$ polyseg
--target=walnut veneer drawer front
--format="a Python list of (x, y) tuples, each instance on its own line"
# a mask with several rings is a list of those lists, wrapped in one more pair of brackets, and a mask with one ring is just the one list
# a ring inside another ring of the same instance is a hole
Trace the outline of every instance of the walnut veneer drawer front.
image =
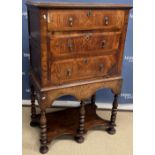
[(50, 38), (50, 49), (51, 53), (53, 56), (64, 55), (87, 52), (90, 54), (91, 53), (104, 52), (108, 50), (114, 50), (118, 49), (119, 42), (120, 36), (120, 32), (86, 32), (88, 31), (81, 33), (71, 33), (55, 35), (51, 35)]
[(76, 9), (78, 10), (52, 10), (48, 11), (48, 29), (49, 31), (66, 30), (88, 29), (99, 29), (106, 28), (115, 29), (119, 29), (123, 26), (124, 18), (124, 11), (122, 10), (96, 10), (90, 9), (82, 10)]
[(77, 82), (78, 80), (89, 79), (97, 77), (101, 77), (110, 75), (118, 73), (117, 72), (117, 63), (115, 55), (108, 55), (110, 56), (105, 56), (89, 57), (79, 58), (53, 62), (51, 66), (51, 82), (56, 85), (58, 84), (62, 84), (72, 82)]

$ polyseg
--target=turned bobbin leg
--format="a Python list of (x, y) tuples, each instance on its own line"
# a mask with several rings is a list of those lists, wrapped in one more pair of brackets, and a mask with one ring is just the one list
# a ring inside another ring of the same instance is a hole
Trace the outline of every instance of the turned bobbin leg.
[(36, 112), (35, 101), (35, 97), (34, 88), (31, 84), (30, 88), (31, 90), (31, 119), (30, 126), (34, 127), (38, 125), (35, 120), (36, 118)]
[(79, 128), (77, 132), (77, 134), (75, 138), (75, 139), (78, 143), (82, 143), (84, 140), (84, 135), (83, 137), (84, 133), (84, 129), (85, 117), (85, 105), (84, 101), (81, 101), (80, 106), (81, 104), (80, 111), (80, 115)]
[(41, 110), (40, 123), (41, 133), (40, 137), (41, 139), (40, 140), (41, 144), (40, 149), (40, 153), (42, 153), (43, 154), (48, 152), (47, 139), (47, 123), (46, 125), (47, 122), (45, 112), (45, 110)]
[(115, 124), (117, 112), (118, 102), (117, 103), (118, 95), (116, 94), (115, 93), (114, 98), (112, 110), (111, 119), (110, 121), (111, 127), (107, 130), (109, 134), (115, 134), (116, 133), (116, 129), (115, 128), (116, 124)]
[(96, 94), (93, 94), (91, 98), (91, 104), (93, 108), (94, 106), (96, 110), (97, 107), (95, 103), (96, 99)]

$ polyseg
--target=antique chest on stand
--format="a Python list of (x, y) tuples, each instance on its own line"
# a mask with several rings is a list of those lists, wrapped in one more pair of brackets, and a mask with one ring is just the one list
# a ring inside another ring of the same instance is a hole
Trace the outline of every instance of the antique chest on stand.
[[(102, 125), (106, 127), (108, 133), (113, 134), (115, 133), (115, 123), (118, 103), (117, 102), (117, 98), (121, 91), (122, 79), (121, 75), (123, 55), (126, 34), (128, 22), (128, 17), (131, 6), (127, 5), (96, 3), (57, 3), (46, 1), (33, 1), (27, 1), (29, 37), (30, 57), (30, 63), (31, 69), (30, 74), (31, 96), (31, 126), (40, 126), (41, 133), (40, 136), (40, 152), (45, 154), (48, 150), (48, 142), (63, 134), (70, 134), (74, 136), (76, 141), (80, 143), (84, 142), (84, 135), (89, 129), (98, 125)], [(96, 115), (95, 96), (95, 92), (103, 88), (111, 89), (114, 96), (114, 100), (112, 106), (111, 119), (107, 120), (102, 119)], [(52, 103), (58, 98), (65, 95), (73, 95), (80, 103), (80, 108), (73, 108), (57, 112), (50, 113), (46, 113), (46, 109), (52, 106)], [(36, 114), (35, 103), (35, 99), (37, 99), (40, 107), (40, 114)], [(91, 104), (85, 105), (85, 101), (91, 98)]]

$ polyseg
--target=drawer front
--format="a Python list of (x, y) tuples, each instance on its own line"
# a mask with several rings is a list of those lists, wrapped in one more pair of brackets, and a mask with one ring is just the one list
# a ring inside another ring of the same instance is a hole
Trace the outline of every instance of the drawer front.
[(61, 34), (55, 35), (51, 35), (50, 40), (50, 51), (52, 55), (52, 56), (69, 55), (77, 53), (100, 53), (104, 52), (108, 50), (114, 50), (118, 49), (119, 42), (120, 36), (120, 32), (82, 32), (84, 33)]
[(78, 82), (76, 81), (82, 80), (91, 79), (99, 77), (104, 77), (110, 75), (115, 75), (117, 72), (117, 65), (116, 56), (114, 55), (109, 55), (107, 56), (88, 57), (82, 58), (72, 59), (68, 60), (56, 61), (52, 63), (51, 68), (51, 73), (50, 77), (51, 79), (51, 83), (55, 85), (63, 84), (73, 82)]
[(71, 30), (77, 30), (96, 29), (101, 29), (105, 28), (112, 29), (118, 29), (122, 28), (124, 20), (124, 11), (122, 10), (99, 10), (101, 9), (96, 10), (90, 9), (92, 10), (86, 9), (88, 10), (80, 10), (76, 9), (78, 10), (49, 10), (47, 14), (48, 16), (48, 30), (51, 31)]

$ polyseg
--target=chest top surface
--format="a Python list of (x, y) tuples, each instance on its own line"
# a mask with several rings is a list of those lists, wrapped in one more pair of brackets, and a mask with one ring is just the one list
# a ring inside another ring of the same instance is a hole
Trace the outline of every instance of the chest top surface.
[(32, 6), (40, 7), (47, 8), (45, 7), (60, 8), (103, 8), (120, 9), (129, 9), (133, 7), (131, 5), (126, 3), (122, 4), (118, 3), (119, 2), (112, 3), (108, 0), (100, 0), (99, 2), (95, 2), (92, 0), (77, 0), (73, 2), (72, 0), (51, 0), (53, 1), (49, 0), (27, 0), (26, 4)]

